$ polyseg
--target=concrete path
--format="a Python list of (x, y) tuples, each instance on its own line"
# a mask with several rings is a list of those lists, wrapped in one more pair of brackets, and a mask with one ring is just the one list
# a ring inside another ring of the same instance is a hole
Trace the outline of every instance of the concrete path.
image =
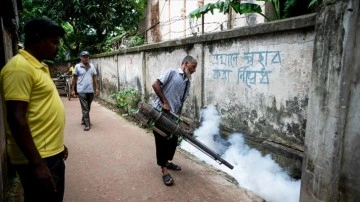
[(182, 171), (170, 171), (175, 183), (172, 187), (168, 187), (163, 184), (161, 170), (156, 164), (154, 139), (152, 134), (130, 122), (119, 115), (96, 102), (92, 103), (91, 116), (92, 127), (90, 131), (83, 131), (83, 127), (80, 123), (81, 117), (80, 103), (76, 98), (69, 101), (64, 97), (62, 97), (66, 110), (65, 143), (69, 150), (69, 156), (66, 162), (66, 184), (64, 202), (92, 202), (99, 201), (103, 202), (126, 201), (172, 201), (191, 202), (199, 201), (254, 202), (264, 201), (249, 190), (241, 189), (226, 179), (222, 173), (212, 169), (208, 166), (198, 162), (179, 149), (175, 155), (174, 162), (182, 167)]

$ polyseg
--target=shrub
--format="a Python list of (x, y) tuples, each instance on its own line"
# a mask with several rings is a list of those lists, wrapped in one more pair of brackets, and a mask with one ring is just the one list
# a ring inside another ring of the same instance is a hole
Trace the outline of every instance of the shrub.
[(136, 112), (138, 103), (141, 101), (141, 93), (137, 90), (133, 88), (127, 88), (129, 89), (125, 89), (112, 94), (111, 96), (116, 99), (117, 103), (117, 106), (121, 109), (122, 109), (127, 113), (131, 114)]

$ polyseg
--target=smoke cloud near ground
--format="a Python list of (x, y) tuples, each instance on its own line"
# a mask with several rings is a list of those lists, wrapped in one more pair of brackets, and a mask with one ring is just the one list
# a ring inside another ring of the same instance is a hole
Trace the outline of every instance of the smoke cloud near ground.
[(234, 166), (234, 169), (230, 169), (224, 165), (220, 165), (214, 160), (194, 147), (186, 141), (182, 141), (180, 147), (202, 160), (216, 168), (225, 172), (235, 178), (238, 182), (239, 186), (250, 190), (259, 196), (263, 198), (268, 202), (298, 202), (300, 194), (300, 180), (294, 180), (268, 155), (263, 156), (258, 150), (249, 147), (244, 140), (243, 134), (237, 133), (231, 134), (227, 140), (220, 137), (220, 131), (219, 127), (221, 118), (215, 107), (212, 104), (202, 111), (202, 119), (201, 126), (195, 130), (194, 134), (198, 140), (210, 148), (217, 153), (221, 155), (221, 157)]

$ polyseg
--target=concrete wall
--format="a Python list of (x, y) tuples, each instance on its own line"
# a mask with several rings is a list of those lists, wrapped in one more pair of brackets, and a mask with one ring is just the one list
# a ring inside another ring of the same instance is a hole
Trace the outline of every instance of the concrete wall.
[(184, 107), (184, 113), (195, 120), (199, 120), (199, 112), (201, 108), (212, 104), (216, 106), (222, 117), (222, 128), (225, 135), (234, 132), (243, 132), (251, 145), (267, 153), (273, 154), (273, 158), (277, 161), (296, 178), (300, 178), (302, 155), (307, 117), (308, 93), (310, 81), (314, 34), (314, 28), (315, 14), (302, 17), (269, 23), (217, 33), (210, 34), (127, 49), (119, 52), (92, 56), (91, 60), (99, 70), (101, 89), (101, 98), (112, 103), (116, 102), (110, 95), (116, 92), (128, 88), (135, 88), (143, 92), (143, 99), (149, 102), (154, 96), (151, 85), (160, 74), (169, 67), (180, 67), (181, 61), (185, 55), (191, 55), (198, 59), (198, 66), (197, 71), (193, 76), (190, 95)]
[(358, 0), (349, 0), (347, 1), (327, 1), (328, 5), (319, 13), (316, 22), (317, 26), (314, 53), (314, 58), (310, 92), (309, 93), (308, 122), (306, 129), (305, 152), (301, 185), (301, 196), (300, 201), (305, 202), (311, 201), (322, 202), (336, 201), (343, 202), (356, 202), (360, 200), (360, 121), (360, 48), (359, 44), (360, 34), (360, 4)]
[[(6, 117), (5, 110), (2, 101), (2, 96), (0, 93), (0, 173), (1, 171), (0, 178), (0, 202), (5, 197), (5, 193), (3, 193), (6, 188), (8, 181), (8, 166), (6, 154), (6, 146), (5, 123), (5, 115)], [(0, 17), (0, 40), (1, 40), (0, 44), (2, 51), (0, 51), (2, 55), (1, 54), (0, 70), (13, 55), (17, 51), (13, 49), (16, 47), (16, 38), (14, 34), (8, 30), (15, 31), (5, 25), (4, 21), (8, 21), (7, 22), (11, 19), (5, 17), (11, 17), (4, 15), (4, 17)], [(16, 0), (11, 2), (7, 2), (7, 4), (1, 6), (6, 6), (6, 8), (10, 9), (9, 13), (13, 12), (17, 13), (17, 9)]]
[[(1, 49), (0, 54), (0, 71), (2, 68), (14, 54), (17, 50), (17, 41), (16, 26), (13, 25), (18, 23), (19, 21), (17, 17), (18, 15), (17, 8), (17, 1), (13, 0), (9, 1), (2, 2), (2, 7), (0, 10), (0, 45)], [(2, 201), (5, 196), (4, 190), (7, 188), (8, 182), (8, 173), (9, 175), (6, 151), (5, 119), (6, 116), (5, 111), (5, 107), (2, 101), (2, 96), (0, 93), (0, 174), (0, 201)]]

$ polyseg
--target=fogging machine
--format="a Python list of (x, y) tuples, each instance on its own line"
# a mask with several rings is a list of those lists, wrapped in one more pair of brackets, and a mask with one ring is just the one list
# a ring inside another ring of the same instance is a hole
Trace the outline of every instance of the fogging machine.
[(160, 111), (154, 108), (150, 105), (146, 103), (139, 103), (138, 110), (136, 114), (136, 118), (141, 122), (146, 125), (150, 127), (155, 131), (165, 137), (169, 137), (168, 134), (175, 135), (182, 138), (195, 147), (216, 161), (220, 164), (223, 164), (229, 168), (234, 169), (232, 165), (220, 157), (221, 156), (197, 140), (193, 135), (194, 129), (192, 120), (188, 118), (176, 115), (174, 113), (163, 110)]

